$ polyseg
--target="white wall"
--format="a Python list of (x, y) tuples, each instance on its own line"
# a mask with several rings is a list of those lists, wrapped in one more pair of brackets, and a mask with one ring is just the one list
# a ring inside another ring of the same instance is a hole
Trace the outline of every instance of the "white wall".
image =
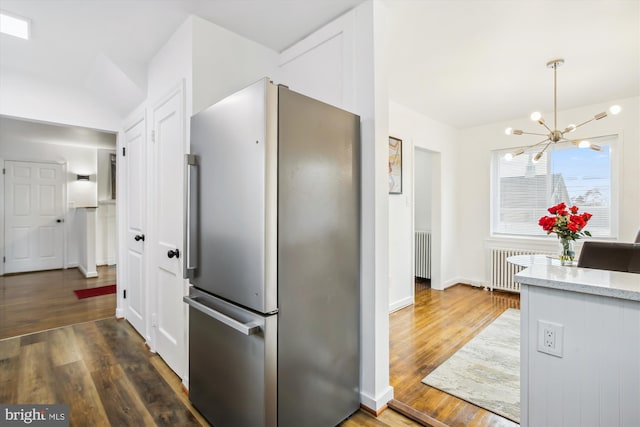
[(247, 86), (264, 77), (273, 77), (278, 59), (278, 53), (272, 50), (201, 18), (193, 16), (193, 24), (193, 114), (198, 112), (225, 97)]
[(387, 180), (388, 138), (388, 106), (386, 72), (386, 11), (380, 2), (368, 1), (322, 28), (282, 53), (279, 68), (275, 76), (277, 82), (285, 84), (293, 90), (356, 113), (361, 117), (362, 153), (361, 306), (361, 403), (377, 411), (393, 397), (393, 389), (389, 386), (388, 325), (388, 208)]
[[(96, 183), (97, 169), (97, 150), (93, 148), (88, 148), (73, 146), (23, 142), (17, 145), (11, 141), (0, 140), (0, 158), (7, 160), (65, 163), (67, 167), (67, 207), (65, 219), (65, 238), (67, 242), (66, 261), (65, 267), (72, 267), (78, 265), (78, 234), (75, 211), (76, 208), (84, 206), (97, 206), (97, 187)], [(77, 181), (77, 174), (86, 174), (91, 175), (91, 181)]]
[[(490, 238), (490, 184), (491, 150), (524, 146), (538, 141), (537, 137), (505, 135), (504, 130), (507, 126), (537, 132), (539, 126), (525, 117), (505, 122), (496, 123), (460, 131), (458, 163), (458, 183), (452, 191), (456, 204), (460, 207), (455, 217), (459, 230), (458, 258), (466, 261), (458, 264), (459, 274), (468, 282), (488, 283), (489, 279), (489, 256), (488, 245), (505, 245), (515, 247), (546, 249), (552, 252), (557, 251), (557, 240), (553, 236), (527, 239), (501, 238)], [(558, 125), (581, 122), (617, 103), (624, 109), (620, 114), (589, 123), (575, 133), (575, 137), (589, 137), (620, 134), (620, 144), (613, 154), (619, 160), (620, 168), (618, 177), (619, 199), (619, 228), (618, 239), (622, 241), (632, 241), (640, 227), (640, 136), (640, 98), (635, 97), (558, 112)], [(552, 113), (544, 113), (544, 117), (552, 117)]]
[(96, 261), (98, 265), (112, 265), (116, 263), (116, 257), (115, 200), (111, 200), (111, 155), (116, 153), (114, 150), (97, 150), (97, 181), (98, 203), (98, 210), (96, 216)]
[(101, 130), (118, 131), (122, 117), (114, 111), (105, 107), (104, 103), (84, 90), (79, 86), (67, 87), (49, 83), (40, 79), (29, 76), (21, 72), (14, 72), (2, 67), (0, 82), (0, 114), (28, 119), (86, 127)]
[(432, 171), (433, 173), (432, 158), (433, 154), (420, 148), (416, 148), (414, 152), (414, 165), (413, 169), (414, 173), (414, 227), (416, 231), (431, 231), (432, 225), (431, 215), (432, 205)]
[(186, 90), (186, 107), (187, 117), (191, 116), (193, 71), (193, 16), (191, 16), (177, 29), (167, 42), (156, 54), (149, 63), (148, 70), (147, 102), (154, 104), (167, 94), (184, 79)]
[[(399, 136), (392, 130), (390, 135), (402, 139), (402, 194), (389, 194), (389, 224), (388, 228), (389, 238), (389, 311), (393, 311), (414, 303), (414, 266), (412, 246), (413, 242), (413, 236), (410, 232), (414, 214), (413, 207), (414, 184), (412, 178), (414, 171), (414, 167), (412, 155), (413, 149), (413, 141)], [(393, 123), (392, 117), (389, 122)]]
[[(458, 208), (455, 197), (457, 164), (457, 130), (440, 123), (391, 100), (389, 108), (390, 134), (403, 140), (405, 147), (414, 147), (428, 150), (432, 152), (433, 183), (431, 220), (432, 226), (432, 272), (431, 285), (433, 289), (443, 289), (460, 281), (459, 270), (458, 238), (456, 217)], [(413, 295), (412, 247), (413, 243), (413, 193), (408, 193), (408, 201), (390, 198), (390, 226), (394, 227), (393, 232), (398, 236), (389, 250), (390, 264), (399, 268), (390, 271), (392, 288), (389, 292), (397, 299), (390, 301), (390, 308), (401, 301)], [(404, 165), (414, 165), (413, 150), (403, 150)], [(405, 181), (411, 181), (411, 175)]]

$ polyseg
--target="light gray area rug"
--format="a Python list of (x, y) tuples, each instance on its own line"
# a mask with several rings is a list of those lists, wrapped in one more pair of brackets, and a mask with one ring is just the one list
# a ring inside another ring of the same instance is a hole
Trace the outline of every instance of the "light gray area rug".
[(508, 309), (452, 356), (421, 381), (426, 384), (514, 421), (520, 423), (520, 310)]

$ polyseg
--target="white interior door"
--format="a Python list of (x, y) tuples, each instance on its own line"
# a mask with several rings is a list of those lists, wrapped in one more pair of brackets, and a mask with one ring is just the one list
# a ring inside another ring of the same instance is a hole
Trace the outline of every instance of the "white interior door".
[(144, 118), (125, 131), (126, 171), (127, 178), (126, 229), (126, 285), (125, 317), (143, 337), (147, 338), (146, 315), (147, 300), (146, 295), (145, 268), (145, 232), (144, 221), (146, 213), (145, 193), (146, 161), (145, 137), (146, 133), (146, 121)]
[(155, 303), (155, 311), (152, 317), (155, 330), (155, 349), (167, 363), (180, 377), (184, 376), (186, 355), (185, 340), (185, 305), (182, 300), (184, 293), (181, 265), (183, 234), (183, 169), (185, 149), (185, 120), (183, 90), (180, 86), (154, 108), (152, 142), (154, 152), (153, 177), (155, 188), (153, 193), (154, 219), (153, 240), (149, 242), (152, 251), (150, 287), (154, 287)]
[(63, 268), (63, 235), (63, 186), (65, 181), (62, 165), (56, 164), (10, 161), (5, 161), (5, 273), (33, 271)]

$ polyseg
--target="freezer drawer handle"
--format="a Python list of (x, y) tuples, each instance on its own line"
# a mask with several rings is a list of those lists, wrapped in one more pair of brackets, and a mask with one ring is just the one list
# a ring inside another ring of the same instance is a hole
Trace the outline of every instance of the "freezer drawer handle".
[(193, 308), (205, 314), (246, 335), (252, 335), (260, 332), (261, 329), (258, 321), (251, 321), (247, 323), (242, 323), (215, 310), (197, 301), (197, 297), (184, 296), (182, 300)]
[(184, 279), (194, 278), (197, 268), (197, 261), (198, 257), (197, 250), (198, 222), (197, 224), (198, 196), (198, 170), (199, 164), (197, 156), (193, 154), (185, 154), (185, 161), (184, 194), (184, 237), (183, 247), (185, 250), (183, 274)]

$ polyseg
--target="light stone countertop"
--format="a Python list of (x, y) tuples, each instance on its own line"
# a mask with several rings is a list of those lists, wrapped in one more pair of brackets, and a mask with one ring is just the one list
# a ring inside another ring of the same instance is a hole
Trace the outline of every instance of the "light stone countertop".
[(602, 296), (636, 301), (640, 301), (640, 274), (604, 270), (535, 264), (514, 275), (514, 280), (521, 284)]

